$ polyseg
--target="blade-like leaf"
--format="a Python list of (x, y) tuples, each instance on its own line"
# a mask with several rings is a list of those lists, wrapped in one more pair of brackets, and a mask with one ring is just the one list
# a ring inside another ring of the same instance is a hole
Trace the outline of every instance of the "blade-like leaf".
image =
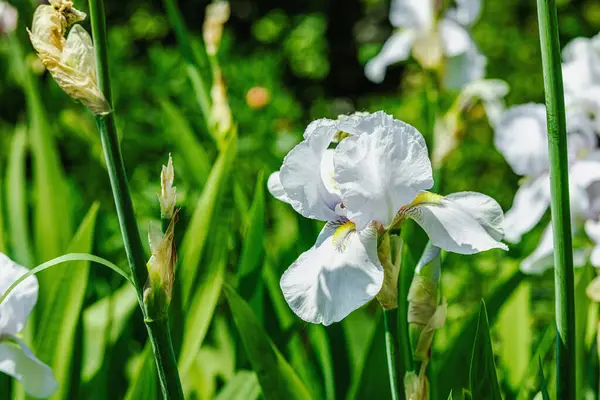
[(216, 306), (222, 289), (227, 258), (227, 246), (223, 244), (226, 243), (228, 234), (226, 229), (219, 229), (219, 239), (214, 241), (213, 246), (213, 255), (206, 269), (203, 273), (200, 282), (200, 286), (195, 292), (189, 308), (185, 314), (187, 314), (183, 335), (179, 364), (179, 368), (180, 374), (184, 377), (195, 361), (203, 342), (207, 332)]
[(150, 343), (147, 342), (142, 352), (137, 358), (135, 368), (130, 380), (130, 385), (124, 398), (126, 400), (140, 400), (138, 399), (151, 400), (158, 399), (159, 397), (158, 380), (156, 367)]
[[(39, 358), (50, 365), (54, 373), (56, 379), (60, 384), (59, 388), (52, 398), (56, 399), (69, 398), (70, 379), (76, 375), (69, 373), (74, 353), (73, 348), (77, 323), (80, 316), (87, 286), (89, 271), (89, 261), (78, 261), (61, 265), (41, 273), (37, 276), (46, 275), (46, 282), (54, 282), (53, 289), (43, 304), (38, 304), (42, 310), (39, 314), (39, 322), (36, 332), (36, 353)], [(95, 226), (99, 206), (96, 202), (91, 208), (81, 224), (69, 247), (69, 251), (87, 253), (92, 251)]]
[(219, 212), (219, 206), (222, 202), (221, 196), (229, 180), (229, 175), (235, 158), (236, 148), (236, 139), (234, 135), (218, 158), (213, 168), (196, 207), (182, 242), (180, 256), (179, 267), (177, 271), (176, 283), (180, 285), (180, 292), (181, 304), (184, 310), (189, 303), (197, 276), (198, 268), (212, 224), (215, 214)]
[[(475, 337), (479, 320), (478, 313), (474, 313), (470, 318), (468, 318), (456, 339), (449, 347), (449, 351), (441, 363), (437, 364), (437, 368), (432, 368), (435, 378), (431, 380), (437, 383), (437, 392), (444, 395), (452, 390), (456, 392), (461, 392), (469, 383), (469, 376), (466, 368), (458, 369), (456, 365), (469, 365), (470, 361), (472, 346), (471, 338)], [(506, 301), (521, 283), (525, 276), (522, 272), (516, 271), (505, 281), (496, 288), (493, 293), (485, 298), (486, 307), (489, 319), (493, 321)], [(435, 363), (432, 367), (436, 367)]]
[(216, 400), (236, 400), (240, 399), (249, 400), (257, 400), (260, 394), (260, 386), (256, 374), (250, 371), (241, 370), (230, 380), (227, 383), (219, 393), (216, 398)]
[(171, 132), (171, 141), (175, 144), (178, 153), (182, 156), (185, 163), (182, 167), (188, 170), (191, 176), (198, 185), (199, 183), (201, 189), (205, 184), (210, 172), (210, 158), (202, 145), (197, 139), (190, 125), (181, 112), (170, 101), (164, 100), (161, 103), (163, 114), (166, 118), (167, 132)]
[[(505, 373), (505, 380), (513, 392), (517, 391), (527, 371), (531, 357), (532, 327), (531, 323), (532, 319), (530, 309), (531, 304), (530, 299), (531, 290), (528, 282), (523, 282), (520, 286), (507, 301), (503, 307), (498, 319), (496, 330), (499, 336), (501, 345), (499, 349), (499, 366)], [(514, 265), (515, 270), (519, 265)], [(508, 269), (503, 266), (502, 270)]]
[(538, 372), (539, 370), (540, 387), (540, 391), (542, 395), (542, 399), (545, 400), (550, 400), (550, 397), (548, 392), (546, 380), (544, 376), (542, 363), (541, 358), (538, 358), (538, 363), (539, 367)]
[(26, 161), (27, 137), (23, 126), (16, 130), (12, 140), (6, 174), (6, 181), (5, 192), (6, 192), (8, 216), (7, 223), (7, 229), (10, 233), (9, 236), (12, 257), (18, 263), (29, 267), (33, 266), (34, 262), (33, 254), (31, 246), (31, 238), (29, 230), (28, 205), (26, 186), (27, 180), (25, 172), (26, 166)]
[[(588, 369), (588, 365), (589, 355), (586, 348), (586, 331), (588, 324), (587, 318), (590, 301), (586, 293), (587, 287), (595, 276), (594, 270), (591, 266), (587, 265), (578, 271), (575, 289), (575, 314), (577, 317), (575, 320), (575, 333), (576, 337), (575, 344), (575, 359), (576, 365), (579, 371), (584, 371)], [(576, 383), (576, 398), (583, 398), (586, 384), (586, 373), (578, 373), (575, 375)]]
[(382, 316), (379, 315), (376, 329), (373, 334), (368, 348), (366, 349), (362, 363), (361, 373), (359, 378), (355, 380), (353, 385), (347, 398), (350, 400), (369, 399), (391, 399), (391, 392), (388, 378), (387, 363), (387, 358), (384, 337), (384, 325)]
[(247, 228), (244, 235), (237, 276), (238, 288), (239, 293), (252, 307), (259, 319), (262, 319), (263, 282), (261, 278), (263, 262), (264, 249), (263, 245), (265, 226), (265, 208), (264, 185), (264, 176), (262, 172), (258, 176), (254, 193), (254, 198), (249, 213)]
[(471, 395), (474, 400), (502, 400), (502, 397), (497, 377), (488, 319), (485, 303), (482, 299), (479, 315), (477, 330), (473, 346), (472, 357), (470, 367), (470, 385)]
[(248, 304), (230, 286), (225, 286), (225, 293), (239, 334), (249, 359), (258, 378), (265, 399), (284, 399), (288, 400), (301, 399), (311, 399), (310, 394), (295, 372), (275, 347), (260, 324), (257, 320)]
[(533, 397), (534, 392), (537, 387), (535, 382), (539, 374), (538, 370), (539, 366), (538, 359), (544, 359), (548, 353), (552, 350), (555, 338), (556, 329), (554, 325), (548, 326), (542, 338), (539, 343), (534, 356), (531, 360), (528, 367), (526, 375), (520, 385), (520, 389), (517, 396), (517, 400), (527, 400)]
[(138, 304), (137, 294), (133, 286), (128, 283), (120, 288), (110, 296), (105, 297), (85, 309), (83, 313), (83, 347), (82, 378), (83, 382), (89, 382), (101, 369), (104, 360), (105, 352), (116, 342), (127, 325), (132, 315)]

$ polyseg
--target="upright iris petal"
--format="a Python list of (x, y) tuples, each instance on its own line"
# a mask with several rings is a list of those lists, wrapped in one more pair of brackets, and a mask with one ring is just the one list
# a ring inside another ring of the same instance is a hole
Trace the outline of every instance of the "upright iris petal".
[[(57, 389), (58, 385), (50, 368), (34, 356), (31, 351), (22, 340), (14, 336), (22, 330), (37, 300), (38, 292), (38, 282), (34, 276), (30, 276), (16, 286), (0, 305), (0, 371), (5, 373), (20, 381), (25, 391), (28, 395), (40, 398), (49, 397)], [(0, 298), (14, 282), (27, 272), (27, 269), (16, 264), (5, 255), (0, 252)]]
[(349, 219), (356, 223), (358, 229), (364, 228), (372, 221), (377, 221), (385, 227), (389, 227), (393, 221), (398, 210), (403, 206), (409, 204), (420, 191), (431, 188), (433, 184), (431, 165), (422, 135), (414, 128), (383, 113), (378, 113), (365, 119), (355, 127), (354, 131), (363, 133), (347, 138), (336, 147), (334, 158), (335, 180), (339, 187), (340, 195)]
[[(326, 119), (321, 119), (311, 123), (307, 128), (304, 135), (305, 140), (296, 146), (285, 158), (279, 176), (281, 187), (293, 208), (303, 216), (324, 221), (330, 221), (338, 218), (334, 210), (340, 201), (338, 196), (328, 190), (322, 178), (322, 169), (327, 168), (327, 162), (324, 158), (327, 149), (337, 131), (338, 122)], [(272, 185), (276, 182), (271, 180)]]

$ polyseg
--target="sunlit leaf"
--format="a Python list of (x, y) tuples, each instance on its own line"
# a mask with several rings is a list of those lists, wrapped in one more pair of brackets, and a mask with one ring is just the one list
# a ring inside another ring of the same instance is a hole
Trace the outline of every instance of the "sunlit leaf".
[(301, 399), (311, 399), (310, 395), (303, 383), (292, 368), (275, 347), (260, 324), (257, 320), (248, 304), (229, 286), (225, 286), (225, 293), (239, 334), (249, 359), (258, 378), (265, 399), (284, 399), (288, 400)]
[(489, 325), (485, 303), (482, 299), (479, 315), (477, 329), (473, 346), (472, 356), (469, 375), (471, 395), (474, 400), (502, 400), (495, 364)]
[(229, 381), (227, 383), (219, 393), (216, 398), (216, 400), (236, 400), (241, 399), (250, 400), (254, 400), (258, 398), (260, 394), (260, 386), (256, 374), (250, 371), (241, 370)]
[(29, 226), (28, 205), (27, 192), (26, 187), (27, 183), (26, 170), (26, 160), (27, 138), (24, 128), (21, 126), (16, 130), (12, 140), (6, 173), (6, 184), (4, 188), (6, 193), (8, 216), (6, 223), (12, 258), (17, 262), (30, 268), (34, 263)]
[[(69, 397), (69, 383), (72, 376), (70, 369), (73, 363), (74, 351), (74, 343), (77, 324), (80, 317), (88, 281), (89, 269), (89, 261), (78, 261), (61, 265), (43, 272), (38, 275), (46, 274), (46, 281), (54, 281), (53, 290), (40, 306), (39, 323), (36, 330), (36, 353), (38, 357), (46, 362), (51, 366), (57, 381), (61, 383), (53, 398), (60, 399)], [(91, 208), (81, 224), (68, 249), (71, 252), (78, 252), (87, 253), (92, 251), (96, 220), (99, 206), (96, 202)]]
[(211, 171), (210, 175), (201, 196), (196, 205), (181, 245), (180, 256), (176, 273), (176, 284), (179, 284), (180, 292), (175, 294), (181, 297), (181, 304), (185, 308), (189, 303), (193, 287), (196, 281), (199, 266), (215, 214), (219, 212), (219, 207), (222, 203), (221, 196), (227, 185), (230, 172), (235, 158), (236, 146), (236, 139), (234, 135), (219, 156)]

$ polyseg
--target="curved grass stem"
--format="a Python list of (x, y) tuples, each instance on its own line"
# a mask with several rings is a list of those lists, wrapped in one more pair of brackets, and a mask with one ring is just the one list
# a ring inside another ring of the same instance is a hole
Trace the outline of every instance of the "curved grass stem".
[[(146, 318), (146, 314), (143, 298), (143, 289), (148, 276), (144, 252), (136, 221), (134, 210), (128, 186), (128, 182), (122, 157), (115, 122), (114, 111), (104, 116), (97, 116), (96, 120), (104, 152), (112, 190), (125, 249), (131, 272), (133, 285), (135, 286), (140, 306)], [(145, 322), (157, 367), (163, 398), (168, 399), (183, 399), (183, 391), (181, 385), (175, 356), (171, 340), (168, 319), (162, 319), (149, 322)], [(108, 63), (106, 28), (103, 0), (89, 0), (90, 17), (95, 47), (99, 87), (112, 107), (112, 99)]]
[(556, 310), (557, 346), (556, 369), (556, 399), (574, 399), (576, 390), (575, 379), (575, 328), (573, 263), (569, 192), (566, 120), (561, 67), (560, 48), (555, 0), (537, 0), (538, 14), (548, 127), (548, 142), (550, 165), (551, 205), (554, 246)]

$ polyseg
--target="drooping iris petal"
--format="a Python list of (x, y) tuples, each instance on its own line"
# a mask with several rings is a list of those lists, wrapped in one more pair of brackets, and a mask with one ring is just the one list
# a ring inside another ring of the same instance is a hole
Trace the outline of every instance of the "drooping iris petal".
[(544, 175), (536, 179), (528, 181), (520, 186), (514, 198), (512, 208), (506, 213), (504, 226), (506, 240), (514, 243), (519, 242), (523, 234), (528, 232), (539, 222), (549, 206), (550, 202), (550, 187), (548, 175)]
[(267, 186), (270, 193), (277, 199), (286, 203), (290, 203), (292, 201), (288, 197), (284, 190), (280, 180), (280, 171), (276, 171), (271, 174), (268, 179)]
[(596, 220), (588, 220), (585, 224), (585, 231), (588, 236), (595, 244), (590, 257), (590, 261), (595, 268), (600, 267), (600, 222)]
[(0, 371), (5, 373), (20, 381), (23, 386), (24, 391), (29, 395), (38, 398), (46, 398), (51, 396), (56, 390), (58, 386), (51, 369), (34, 355), (30, 350), (18, 337), (10, 336), (0, 341)]
[(509, 108), (497, 123), (495, 131), (495, 144), (515, 173), (524, 176), (538, 176), (547, 171), (549, 165), (545, 106), (541, 104), (525, 104)]
[[(4, 335), (14, 335), (22, 330), (37, 300), (38, 292), (38, 282), (36, 276), (30, 276), (14, 288), (7, 297), (0, 305), (0, 338)], [(3, 295), (10, 286), (19, 278), (27, 272), (27, 269), (17, 264), (11, 260), (4, 254), (0, 252), (0, 295)]]
[(504, 215), (503, 211), (497, 202), (492, 198), (483, 194), (475, 192), (458, 192), (445, 196), (445, 199), (461, 206), (464, 210), (468, 210), (469, 214), (473, 216), (492, 238), (500, 242), (504, 237)]
[(481, 13), (481, 0), (456, 0), (456, 8), (452, 8), (447, 12), (447, 16), (453, 19), (462, 25), (466, 26), (470, 25), (478, 19)]
[(444, 18), (439, 22), (440, 36), (444, 53), (448, 57), (453, 57), (467, 52), (473, 49), (475, 46), (468, 31), (458, 23), (448, 18)]
[(335, 208), (340, 201), (338, 196), (328, 191), (321, 177), (323, 156), (337, 131), (337, 121), (321, 119), (312, 122), (307, 128), (305, 134), (305, 139), (289, 152), (285, 158), (279, 174), (280, 183), (290, 203), (295, 210), (305, 217), (327, 221), (337, 220)]
[(409, 58), (412, 46), (414, 42), (415, 33), (412, 29), (407, 29), (402, 31), (393, 33), (383, 46), (379, 54), (369, 61), (365, 67), (365, 74), (368, 79), (376, 83), (380, 83), (384, 80), (387, 67), (394, 64)]
[[(490, 233), (499, 238), (502, 223), (498, 219), (501, 212), (499, 205), (492, 199), (484, 200), (485, 195), (477, 194), (462, 193), (457, 196), (458, 201), (423, 191), (412, 204), (402, 211), (416, 221), (428, 235), (433, 245), (454, 253), (467, 254), (472, 254), (495, 248), (507, 249), (506, 245), (496, 240)], [(483, 206), (482, 210), (470, 208), (479, 205)]]
[(393, 26), (397, 28), (411, 28), (419, 30), (427, 30), (431, 29), (434, 23), (434, 0), (392, 0), (389, 16), (390, 21)]
[[(387, 227), (392, 223), (396, 214), (402, 206), (409, 204), (420, 191), (430, 188), (433, 184), (431, 165), (422, 135), (413, 127), (382, 113), (374, 117), (376, 119), (384, 115), (383, 123), (374, 126), (370, 133), (352, 136), (342, 141), (335, 150), (334, 161), (335, 174), (334, 179), (338, 185), (341, 198), (349, 219), (357, 224), (359, 231), (372, 221), (377, 221)], [(372, 119), (365, 119), (365, 123), (356, 128), (369, 124)]]
[(444, 86), (450, 89), (459, 89), (472, 82), (482, 79), (485, 75), (485, 71), (487, 60), (485, 56), (475, 47), (463, 53), (447, 59), (444, 72)]
[(357, 231), (351, 222), (329, 222), (322, 230), (315, 245), (299, 257), (286, 271), (281, 279), (280, 285), (287, 303), (300, 318), (308, 322), (329, 325), (340, 320), (375, 297), (380, 290), (383, 282), (384, 272), (377, 255), (377, 232), (375, 227), (371, 226), (361, 231)]

